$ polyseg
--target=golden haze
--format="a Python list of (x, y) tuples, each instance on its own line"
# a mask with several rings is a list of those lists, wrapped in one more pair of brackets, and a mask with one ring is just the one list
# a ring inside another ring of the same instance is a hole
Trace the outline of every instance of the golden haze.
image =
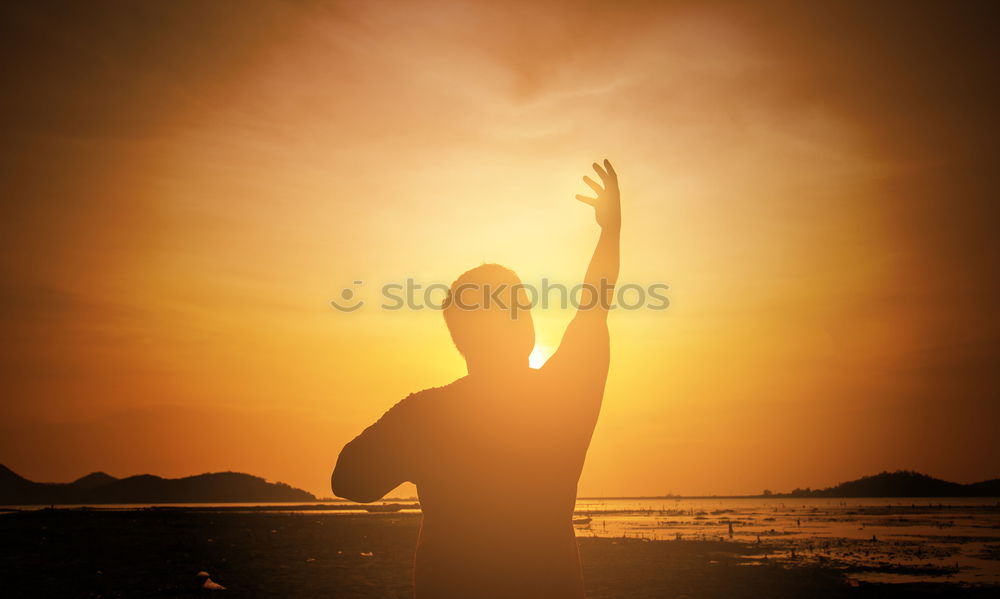
[[(620, 170), (624, 207), (622, 282), (668, 283), (670, 309), (612, 314), (612, 364), (605, 402), (580, 485), (580, 495), (745, 493), (825, 485), (888, 468), (911, 468), (965, 483), (997, 475), (995, 354), (995, 241), (985, 241), (985, 158), (969, 119), (990, 98), (922, 79), (952, 72), (931, 62), (915, 76), (891, 43), (909, 44), (906, 22), (884, 41), (878, 31), (852, 30), (850, 15), (711, 7), (632, 6), (627, 10), (433, 3), (403, 12), (389, 4), (326, 5), (263, 3), (253, 10), (158, 6), (112, 15), (58, 15), (27, 7), (16, 11), (25, 32), (47, 42), (19, 67), (34, 77), (7, 109), (17, 149), (4, 158), (3, 292), (5, 330), (0, 461), (35, 480), (68, 480), (99, 468), (120, 476), (143, 472), (174, 476), (228, 469), (255, 473), (328, 496), (328, 473), (340, 446), (407, 393), (459, 378), (465, 367), (436, 311), (337, 313), (326, 303), (357, 279), (371, 303), (379, 285), (407, 278), (444, 283), (483, 261), (508, 265), (526, 281), (580, 279), (597, 235), (591, 211), (572, 200), (591, 161), (606, 154)], [(537, 342), (555, 348), (571, 312), (536, 312)], [(857, 35), (856, 44), (835, 45), (840, 33)]]

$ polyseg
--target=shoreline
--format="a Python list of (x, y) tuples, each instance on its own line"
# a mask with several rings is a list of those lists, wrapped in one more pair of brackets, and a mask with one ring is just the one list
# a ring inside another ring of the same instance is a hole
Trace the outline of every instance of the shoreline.
[[(70, 596), (135, 596), (194, 597), (203, 593), (197, 573), (203, 571), (228, 589), (227, 597), (312, 597), (320, 595), (351, 597), (408, 597), (420, 514), (345, 513), (341, 514), (166, 510), (53, 510), (13, 512), (0, 518), (0, 572), (5, 580), (5, 597)], [(930, 571), (891, 563), (856, 565), (818, 559), (819, 553), (795, 552), (801, 546), (774, 539), (762, 545), (730, 540), (658, 540), (601, 536), (577, 538), (589, 598), (609, 599), (688, 596), (709, 598), (754, 597), (954, 597), (994, 597), (999, 585), (970, 585), (947, 581), (949, 572), (936, 572), (941, 581), (884, 583), (865, 580), (872, 575), (904, 577)]]
[[(365, 511), (368, 507), (399, 504), (405, 509), (419, 509), (419, 502), (414, 498), (387, 498), (376, 502), (360, 503), (339, 499), (320, 499), (313, 502), (287, 501), (163, 501), (120, 503), (38, 503), (0, 504), (0, 512), (25, 511), (40, 509), (76, 509), (89, 508), (93, 509), (110, 508), (125, 509), (280, 509)], [(859, 502), (897, 500), (900, 506), (910, 505), (922, 507), (948, 506), (945, 502), (962, 501), (966, 507), (984, 506), (993, 507), (1000, 505), (1000, 496), (897, 496), (833, 497), (766, 495), (742, 495), (724, 496), (710, 495), (703, 496), (577, 497), (577, 502), (626, 501), (701, 501), (724, 500), (796, 500), (817, 501), (834, 500)], [(984, 503), (964, 503), (978, 500)]]

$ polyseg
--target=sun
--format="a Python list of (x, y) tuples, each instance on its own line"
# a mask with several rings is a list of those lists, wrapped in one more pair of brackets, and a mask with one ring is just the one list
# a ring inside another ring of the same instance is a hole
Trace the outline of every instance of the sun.
[(541, 368), (550, 356), (552, 352), (551, 348), (545, 345), (536, 345), (530, 354), (528, 359), (530, 368), (537, 369)]

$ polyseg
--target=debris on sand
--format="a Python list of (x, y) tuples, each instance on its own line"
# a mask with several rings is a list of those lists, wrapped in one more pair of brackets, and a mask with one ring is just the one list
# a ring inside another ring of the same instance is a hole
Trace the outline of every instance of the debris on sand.
[(225, 590), (225, 587), (211, 580), (211, 578), (206, 578), (202, 587), (203, 589), (210, 590)]

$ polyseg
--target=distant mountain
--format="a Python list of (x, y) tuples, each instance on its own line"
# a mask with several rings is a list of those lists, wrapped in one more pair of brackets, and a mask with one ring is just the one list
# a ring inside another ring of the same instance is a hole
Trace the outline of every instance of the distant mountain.
[(899, 470), (891, 473), (887, 471), (819, 490), (805, 489), (796, 489), (787, 495), (798, 497), (829, 497), (844, 498), (869, 497), (1000, 497), (1000, 479), (994, 479), (972, 484), (963, 484), (946, 481), (913, 471)]
[(1000, 497), (1000, 479), (992, 479), (968, 485), (967, 486), (973, 494), (969, 496), (984, 497)]
[(96, 504), (199, 503), (254, 502), (299, 502), (317, 500), (312, 494), (283, 483), (271, 483), (262, 478), (247, 474), (231, 472), (210, 473), (175, 479), (169, 479), (147, 474), (118, 479), (102, 472), (95, 472), (70, 483), (37, 483), (24, 478), (0, 464), (0, 505), (79, 504)]
[(108, 484), (117, 481), (118, 479), (103, 472), (94, 472), (78, 479), (71, 484), (77, 488), (91, 490)]
[(5, 466), (0, 463), (0, 497), (9, 490), (10, 493), (15, 494), (25, 492), (36, 484), (17, 474)]

